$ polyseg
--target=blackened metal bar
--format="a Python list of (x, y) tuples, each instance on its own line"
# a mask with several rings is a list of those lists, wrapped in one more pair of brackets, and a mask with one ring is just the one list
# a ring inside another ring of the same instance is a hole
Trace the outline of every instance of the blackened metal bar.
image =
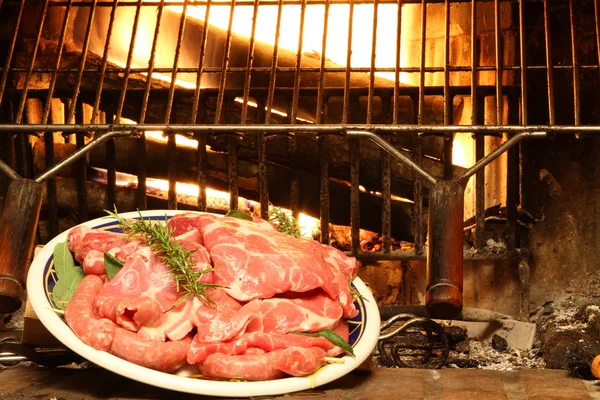
[(168, 179), (168, 209), (173, 210), (177, 210), (177, 194), (176, 190), (177, 178), (177, 172), (176, 159), (177, 161), (176, 134), (174, 133), (168, 134), (167, 149), (167, 157)]
[(394, 82), (393, 101), (392, 105), (393, 109), (393, 116), (392, 118), (393, 124), (397, 124), (399, 119), (399, 112), (400, 80), (401, 56), (401, 41), (402, 19), (402, 0), (397, 0), (397, 16), (396, 39), (396, 56), (394, 74)]
[(576, 31), (574, 18), (573, 0), (569, 0), (569, 5), (570, 23), (571, 39), (572, 61), (573, 68), (572, 72), (573, 76), (574, 116), (574, 125), (580, 125), (581, 121), (580, 81), (579, 68), (579, 58), (577, 48), (577, 44)]
[[(521, 83), (520, 81), (521, 93), (521, 119), (520, 123), (526, 125), (528, 121), (528, 112), (527, 89), (527, 70), (526, 51), (525, 28), (525, 17), (524, 4), (521, 0), (519, 4), (519, 31), (520, 39), (519, 43), (520, 49), (520, 61), (521, 65), (520, 72)], [(597, 43), (600, 44), (600, 28), (596, 24), (597, 34)], [(600, 47), (599, 50), (599, 66), (600, 64)], [(596, 5), (599, 0), (594, 0)]]
[[(116, 148), (114, 139), (109, 139), (105, 144), (106, 153), (105, 158), (107, 173), (107, 202), (106, 207), (110, 210), (114, 209), (116, 202)], [(110, 124), (114, 122), (113, 107), (108, 107), (105, 113), (106, 122)]]
[(231, 135), (227, 138), (228, 142), (228, 175), (229, 181), (230, 203), (230, 209), (234, 210), (238, 210), (238, 203), (239, 191), (238, 186), (237, 163), (237, 147), (236, 136)]
[[(73, 91), (73, 93), (70, 97), (71, 102), (66, 121), (64, 121), (68, 124), (72, 123), (77, 107), (77, 101), (82, 81), (86, 63), (91, 33), (97, 2), (97, 0), (92, 0), (92, 4), (89, 13), (81, 54), (82, 54), (77, 77), (77, 82)], [(93, 116), (91, 122), (93, 121)]]
[(206, 139), (206, 135), (201, 134), (197, 137), (198, 145), (198, 184), (199, 188), (198, 203), (198, 210), (203, 212), (207, 210), (207, 196), (206, 192), (207, 184), (207, 162)]
[(115, 119), (116, 123), (120, 122), (121, 115), (125, 100), (127, 91), (128, 83), (131, 71), (131, 67), (139, 22), (140, 18), (141, 8), (141, 4), (142, 0), (138, 0), (138, 4), (136, 9), (132, 31), (131, 39), (126, 63), (126, 69), (125, 73), (123, 77), (122, 87), (117, 107)]
[[(421, 5), (421, 28), (420, 45), (419, 84), (418, 101), (416, 105), (417, 125), (423, 125), (425, 76), (426, 56), (426, 33), (427, 11), (427, 4), (426, 0), (422, 0)], [(417, 177), (414, 184), (414, 217), (413, 221), (414, 227), (414, 241), (415, 251), (420, 254), (423, 250), (425, 239), (423, 212), (423, 182), (421, 178)], [(416, 165), (421, 166), (423, 157), (422, 150), (422, 140), (419, 132), (413, 134), (413, 147), (414, 161)]]
[(326, 134), (318, 138), (319, 146), (320, 191), (320, 219), (321, 243), (325, 244), (329, 244), (329, 222), (330, 210), (329, 183), (329, 138)]
[(103, 144), (108, 140), (118, 137), (132, 136), (134, 134), (134, 130), (130, 124), (127, 131), (109, 131), (97, 137), (82, 148), (76, 151), (56, 164), (50, 169), (45, 171), (36, 178), (34, 179), (38, 184), (53, 176), (66, 166), (71, 164), (84, 156), (90, 151)]
[(248, 107), (249, 95), (251, 84), (251, 73), (254, 57), (255, 40), (256, 26), (259, 4), (259, 0), (254, 0), (254, 4), (253, 11), (251, 33), (249, 43), (249, 48), (246, 63), (244, 86), (243, 99), (241, 117), (241, 123), (245, 124), (247, 120)]
[[(320, 231), (321, 233), (320, 240), (322, 244), (329, 244), (330, 195), (329, 186), (329, 139), (327, 135), (318, 136), (320, 195)], [(328, 115), (326, 111), (327, 107), (324, 94), (324, 77), (329, 19), (330, 5), (331, 0), (326, 0), (324, 11), (324, 19), (321, 54), (317, 95), (317, 101), (316, 116), (315, 120), (316, 124), (320, 124), (325, 120)]]
[(42, 118), (42, 123), (47, 123), (49, 118), (52, 101), (54, 90), (58, 76), (58, 72), (60, 64), (62, 58), (63, 48), (67, 30), (70, 14), (72, 7), (73, 0), (69, 0), (67, 5), (65, 9), (65, 14), (58, 43), (57, 54), (56, 60), (52, 74), (49, 86), (46, 100)]
[(0, 171), (4, 173), (10, 180), (16, 180), (21, 178), (20, 175), (15, 172), (10, 166), (5, 163), (0, 158)]
[(18, 14), (17, 13), (15, 24), (15, 29), (9, 49), (7, 54), (2, 76), (0, 83), (0, 104), (2, 104), (3, 97), (6, 86), (14, 52), (18, 34), (20, 27), (22, 17), (24, 8), (26, 2), (23, 0), (21, 3)]
[(265, 123), (269, 124), (271, 121), (272, 108), (274, 99), (277, 68), (279, 49), (279, 41), (281, 30), (281, 22), (282, 16), (283, 0), (278, 0), (278, 9), (276, 26), (275, 37), (272, 59), (268, 91), (265, 119)]
[[(0, 132), (25, 133), (56, 131), (67, 133), (87, 132), (130, 131), (142, 132), (146, 131), (185, 132), (204, 133), (216, 136), (234, 133), (242, 131), (248, 133), (287, 134), (291, 131), (305, 134), (342, 136), (348, 131), (366, 131), (376, 133), (392, 133), (408, 135), (417, 132), (433, 135), (441, 135), (450, 131), (456, 133), (477, 133), (485, 135), (495, 135), (503, 132), (520, 133), (545, 132), (553, 134), (566, 134), (583, 133), (593, 135), (600, 134), (600, 126), (596, 125), (500, 125), (428, 125), (406, 124), (395, 125), (337, 124), (298, 124), (293, 126), (288, 124), (259, 125), (255, 124), (223, 124), (219, 125), (207, 124), (139, 124), (135, 125), (123, 124), (35, 124), (20, 125), (0, 123)], [(256, 113), (260, 112), (259, 106)], [(260, 100), (264, 106), (264, 100)]]
[(146, 181), (147, 177), (146, 160), (146, 140), (145, 133), (141, 133), (136, 141), (136, 168), (138, 184), (136, 194), (136, 202), (138, 210), (147, 210), (147, 186)]
[(503, 62), (502, 40), (500, 16), (500, 0), (494, 0), (495, 12), (494, 10), (495, 26), (495, 51), (496, 73), (496, 122), (499, 126), (503, 124)]
[(477, 11), (477, 0), (472, 0), (471, 5), (471, 124), (476, 125), (479, 118), (477, 104), (477, 91), (478, 77), (477, 73), (478, 57), (478, 46), (476, 25), (477, 17), (476, 19)]
[[(221, 121), (221, 116), (223, 108), (223, 104), (225, 97), (226, 81), (229, 63), (232, 37), (232, 28), (236, 3), (236, 0), (231, 0), (228, 28), (224, 45), (224, 54), (221, 67), (221, 71), (218, 94), (217, 95), (217, 102), (215, 114), (215, 124), (219, 124)], [(205, 26), (209, 25), (205, 22)]]
[[(452, 123), (453, 115), (453, 107), (452, 96), (450, 92), (450, 74), (449, 70), (450, 62), (450, 0), (445, 0), (445, 15), (444, 22), (445, 26), (444, 47), (444, 125), (449, 125)], [(453, 177), (452, 151), (454, 136), (452, 133), (448, 133), (448, 137), (445, 138), (443, 148), (443, 163), (444, 171), (443, 175), (445, 180), (451, 180)]]
[[(114, 2), (111, 12), (108, 26), (106, 35), (105, 44), (103, 51), (103, 58), (102, 58), (97, 90), (93, 106), (93, 110), (92, 114), (91, 123), (95, 123), (98, 119), (100, 111), (100, 102), (102, 94), (104, 81), (108, 62), (108, 57), (110, 49), (110, 45), (116, 14), (118, 4), (118, 0)], [(112, 119), (112, 115), (110, 118)]]
[(391, 165), (390, 154), (384, 150), (382, 153), (382, 160), (381, 164), (382, 170), (382, 227), (383, 251), (387, 253), (391, 251)]
[(198, 67), (196, 73), (196, 83), (193, 100), (192, 107), (192, 114), (190, 124), (196, 124), (197, 122), (198, 112), (200, 101), (201, 82), (204, 70), (205, 54), (209, 31), (210, 24), (208, 22), (210, 18), (211, 0), (209, 1), (205, 9), (204, 20), (206, 22), (202, 31), (202, 36), (200, 41), (201, 45), (200, 44)]
[(537, 132), (522, 132), (515, 135), (488, 154), (485, 157), (481, 157), (476, 164), (463, 173), (459, 178), (459, 180), (465, 182), (474, 175), (483, 171), (484, 167), (493, 161), (499, 156), (525, 138), (539, 138), (547, 136), (547, 132), (541, 131)]
[(360, 209), (359, 200), (360, 192), (359, 188), (360, 182), (360, 137), (355, 137), (350, 142), (350, 164), (351, 192), (351, 232), (352, 254), (356, 254), (360, 249)]
[[(294, 134), (289, 136), (288, 142), (289, 164), (289, 179), (290, 201), (290, 209), (295, 219), (298, 220), (299, 214), (299, 193), (300, 189), (299, 174), (296, 137)], [(290, 122), (292, 125), (296, 124), (298, 110), (300, 79), (300, 71), (302, 59), (302, 54), (304, 30), (306, 7), (306, 0), (302, 0), (300, 18), (299, 35), (296, 60), (296, 68), (294, 78), (294, 84), (290, 116)]]
[(376, 134), (368, 131), (363, 131), (347, 130), (347, 136), (352, 137), (366, 137), (368, 138), (381, 148), (391, 154), (398, 160), (402, 162), (408, 166), (422, 178), (426, 179), (429, 183), (433, 184), (437, 183), (437, 179), (419, 165), (393, 146)]
[[(77, 181), (77, 199), (78, 221), (80, 223), (88, 220), (87, 178), (87, 167), (85, 158), (82, 158), (76, 161)], [(84, 123), (83, 109), (83, 105), (80, 101), (76, 108), (75, 122), (79, 124)], [(82, 133), (76, 133), (76, 150), (79, 151), (85, 146), (85, 137), (86, 133), (80, 132)], [(64, 113), (69, 113), (66, 109)], [(64, 118), (68, 118), (67, 114)]]
[[(57, 204), (57, 192), (56, 183), (54, 179), (51, 178), (46, 181), (47, 199), (47, 205), (46, 209), (48, 213), (50, 235), (53, 237), (59, 234)], [(45, 168), (48, 169), (54, 165), (54, 132), (44, 132), (45, 156), (46, 163)]]
[[(181, 15), (181, 19), (179, 27), (177, 43), (176, 45), (171, 76), (171, 80), (170, 84), (168, 97), (165, 112), (164, 118), (165, 124), (168, 124), (170, 120), (172, 107), (173, 103), (176, 83), (177, 77), (177, 71), (179, 60), (183, 39), (185, 32), (186, 23), (187, 19), (187, 14), (188, 0), (185, 0), (183, 8)], [(171, 192), (171, 186), (168, 191)], [(175, 142), (172, 143), (175, 145)]]
[(599, 0), (594, 0), (595, 25), (596, 35), (596, 45), (597, 49), (598, 65), (598, 72), (600, 75), (600, 11)]
[[(327, 41), (328, 26), (329, 18), (330, 4), (331, 0), (326, 0), (324, 11), (324, 19), (321, 56), (319, 72), (319, 77), (317, 95), (317, 100), (316, 115), (315, 122), (317, 125), (322, 123), (323, 118), (324, 106), (324, 77), (326, 57)], [(323, 197), (323, 193), (321, 193), (321, 197)], [(321, 213), (321, 221), (323, 217)]]
[[(346, 70), (344, 90), (343, 110), (342, 119), (342, 123), (346, 125), (349, 121), (350, 103), (350, 87), (352, 67), (351, 66), (352, 42), (353, 24), (354, 0), (349, 0), (349, 10), (348, 33), (347, 47)], [(357, 248), (352, 250), (356, 252)]]
[(142, 101), (140, 114), (139, 123), (144, 123), (146, 115), (148, 102), (151, 86), (156, 54), (156, 50), (162, 17), (163, 12), (164, 8), (165, 0), (161, 0), (158, 6), (157, 15), (157, 19), (151, 50), (150, 57), (148, 65), (148, 79), (146, 80), (146, 84)]
[(378, 10), (379, 0), (374, 0), (373, 7), (373, 26), (372, 30), (371, 51), (371, 59), (369, 76), (369, 80), (367, 102), (367, 109), (366, 124), (371, 124), (372, 123), (374, 82), (375, 78), (376, 58), (377, 31), (378, 17)]
[(36, 59), (44, 24), (45, 18), (47, 13), (49, 0), (45, 0), (43, 8), (41, 14), (37, 30), (37, 35), (36, 40), (32, 54), (29, 55), (30, 59), (30, 64), (29, 64), (25, 79), (23, 83), (23, 87), (15, 121), (15, 123), (19, 124), (21, 123), (25, 107), (25, 103), (27, 99), (27, 94), (32, 73), (33, 68), (35, 64)]
[(548, 100), (549, 125), (554, 125), (555, 123), (554, 89), (553, 80), (552, 50), (549, 8), (548, 0), (543, 0), (544, 10), (544, 27), (545, 35), (546, 57)]
[[(476, 239), (475, 243), (477, 248), (480, 249), (484, 247), (485, 243), (485, 239), (484, 235), (485, 229), (485, 175), (483, 167), (476, 175), (475, 186), (476, 200), (475, 198), (476, 205), (475, 209), (476, 221)], [(485, 154), (485, 136), (477, 135), (475, 139), (475, 154), (476, 162), (478, 162), (484, 158)]]
[[(507, 210), (506, 237), (507, 248), (510, 252), (519, 246), (519, 239), (517, 223), (517, 208), (520, 198), (519, 188), (520, 184), (519, 162), (520, 154), (520, 146), (519, 144), (509, 149), (507, 153), (507, 163), (506, 206)], [(519, 112), (519, 100), (514, 96), (509, 96), (508, 124), (517, 124)], [(508, 134), (510, 139), (514, 134)]]
[[(268, 219), (269, 203), (268, 181), (267, 168), (266, 135), (261, 132), (258, 135), (258, 170), (259, 192), (259, 199), (261, 211), (261, 218)], [(257, 101), (257, 121), (266, 120), (266, 114), (264, 98), (260, 97), (256, 99)]]

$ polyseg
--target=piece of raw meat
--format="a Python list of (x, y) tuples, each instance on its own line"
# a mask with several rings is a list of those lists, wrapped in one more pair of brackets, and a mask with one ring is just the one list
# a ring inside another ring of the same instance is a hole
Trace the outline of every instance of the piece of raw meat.
[(205, 376), (258, 381), (282, 378), (287, 374), (294, 376), (305, 376), (311, 374), (324, 364), (325, 350), (316, 347), (308, 348), (287, 347), (289, 348), (264, 353), (260, 352), (240, 355), (229, 355), (218, 353), (210, 354), (201, 367), (201, 371)]
[[(197, 335), (193, 340), (188, 352), (187, 359), (188, 363), (193, 364), (202, 364), (207, 357), (211, 354), (218, 353), (233, 355), (238, 355), (245, 354), (249, 349), (256, 348), (266, 352), (283, 349), (291, 346), (296, 347), (317, 347), (326, 351), (328, 357), (334, 357), (343, 353), (342, 349), (323, 337), (316, 337), (297, 334), (294, 333), (286, 334), (255, 332), (245, 334), (239, 338), (227, 341), (209, 343), (201, 342)], [(334, 331), (347, 342), (348, 338), (348, 325), (343, 319)]]
[[(190, 296), (180, 303), (177, 307), (173, 308), (182, 295), (177, 290), (173, 277), (168, 268), (160, 258), (149, 247), (144, 247), (128, 258), (122, 268), (113, 279), (106, 283), (96, 298), (96, 305), (99, 315), (111, 319), (128, 330), (137, 331), (143, 327), (141, 334), (151, 339), (162, 340), (166, 337), (172, 340), (179, 340), (190, 332), (194, 326), (194, 313), (199, 304), (198, 300)], [(185, 242), (184, 247), (196, 249), (192, 257), (196, 263), (197, 270), (205, 270), (210, 268), (210, 259), (205, 249), (197, 243)], [(211, 272), (200, 278), (204, 281), (212, 279)]]
[(65, 311), (65, 319), (67, 323), (79, 338), (87, 344), (98, 350), (109, 351), (111, 348), (117, 326), (114, 322), (108, 319), (99, 317), (94, 308), (94, 299), (101, 289), (104, 282), (101, 277), (94, 275), (88, 275), (82, 281), (76, 290), (72, 298), (67, 305)]
[(215, 282), (227, 288), (228, 294), (241, 301), (270, 298), (279, 293), (292, 292), (306, 292), (320, 287), (332, 298), (341, 301), (345, 317), (352, 317), (356, 314), (349, 288), (349, 283), (336, 265), (326, 262), (322, 246), (315, 241), (291, 238), (287, 235), (274, 230), (265, 229), (255, 222), (225, 217), (220, 218), (209, 214), (198, 215), (198, 226), (203, 238), (205, 246), (209, 252), (215, 269)]

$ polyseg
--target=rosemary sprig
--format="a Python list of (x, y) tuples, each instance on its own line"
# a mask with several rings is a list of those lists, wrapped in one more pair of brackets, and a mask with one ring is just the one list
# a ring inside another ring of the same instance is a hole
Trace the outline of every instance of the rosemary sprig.
[[(213, 271), (210, 269), (199, 271), (193, 269), (192, 255), (195, 250), (187, 251), (182, 247), (180, 243), (173, 239), (173, 230), (169, 228), (166, 224), (152, 224), (143, 218), (138, 209), (139, 219), (135, 220), (124, 220), (117, 212), (116, 206), (114, 212), (105, 210), (109, 215), (117, 219), (122, 229), (131, 236), (143, 236), (146, 240), (147, 244), (155, 251), (160, 254), (160, 258), (165, 262), (174, 278), (177, 291), (184, 293), (170, 309), (174, 309), (189, 296), (192, 295), (212, 306), (216, 304), (205, 292), (206, 289), (220, 286), (216, 284), (207, 284), (199, 282), (199, 278), (204, 274)], [(169, 220), (165, 215), (165, 221)]]
[(278, 231), (289, 235), (296, 238), (301, 238), (302, 236), (299, 228), (297, 222), (293, 216), (288, 214), (278, 207), (270, 205), (268, 213), (268, 222), (274, 223), (277, 227)]

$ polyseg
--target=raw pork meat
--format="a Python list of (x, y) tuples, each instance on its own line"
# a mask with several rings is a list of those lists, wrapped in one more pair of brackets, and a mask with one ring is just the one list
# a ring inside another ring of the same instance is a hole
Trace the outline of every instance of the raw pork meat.
[(211, 354), (201, 366), (201, 371), (205, 376), (257, 381), (283, 378), (286, 374), (294, 376), (305, 376), (315, 371), (324, 363), (325, 351), (317, 347), (289, 347), (284, 349), (276, 350), (265, 353), (237, 355), (228, 355), (219, 353)]
[(292, 239), (287, 235), (274, 230), (265, 229), (255, 222), (225, 217), (221, 218), (208, 214), (198, 215), (198, 227), (202, 234), (205, 246), (209, 252), (215, 269), (215, 282), (226, 287), (228, 294), (241, 301), (247, 301), (259, 298), (270, 298), (279, 293), (292, 292), (305, 292), (321, 287), (332, 299), (339, 299), (344, 310), (344, 317), (349, 318), (355, 316), (356, 312), (349, 289), (349, 283), (340, 272), (339, 266), (327, 262), (323, 256), (327, 253), (322, 246), (315, 241), (299, 239)]
[(172, 372), (185, 364), (187, 354), (191, 341), (189, 336), (179, 341), (151, 341), (121, 327), (108, 319), (99, 317), (94, 310), (94, 299), (101, 289), (103, 284), (103, 279), (95, 275), (88, 275), (83, 280), (65, 309), (65, 319), (78, 337), (85, 343), (97, 349), (109, 352), (117, 356), (142, 366), (166, 372)]

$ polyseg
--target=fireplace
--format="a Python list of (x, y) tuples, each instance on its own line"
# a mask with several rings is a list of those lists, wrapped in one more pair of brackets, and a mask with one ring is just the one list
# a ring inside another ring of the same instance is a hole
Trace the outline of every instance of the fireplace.
[[(0, 272), (11, 276), (0, 288), (16, 297), (34, 244), (42, 244), (73, 225), (96, 217), (114, 205), (121, 211), (154, 208), (185, 209), (217, 212), (238, 209), (266, 218), (270, 204), (289, 210), (316, 240), (333, 243), (361, 261), (363, 278), (372, 285), (382, 308), (423, 304), (429, 316), (445, 319), (457, 318), (464, 306), (505, 313), (526, 322), (532, 306), (560, 299), (552, 290), (568, 286), (560, 277), (577, 278), (578, 271), (591, 272), (595, 253), (595, 224), (582, 209), (595, 195), (592, 147), (596, 148), (600, 37), (597, 1), (375, 0), (97, 1), (3, 1), (0, 9), (2, 52), (0, 80), (1, 199), (5, 215), (15, 212), (8, 186), (25, 180), (39, 200), (27, 206), (29, 243), (0, 242), (15, 248), (16, 265), (0, 266)], [(572, 246), (584, 248), (581, 266), (565, 272), (564, 264), (576, 262)], [(20, 224), (6, 216), (4, 223)]]

